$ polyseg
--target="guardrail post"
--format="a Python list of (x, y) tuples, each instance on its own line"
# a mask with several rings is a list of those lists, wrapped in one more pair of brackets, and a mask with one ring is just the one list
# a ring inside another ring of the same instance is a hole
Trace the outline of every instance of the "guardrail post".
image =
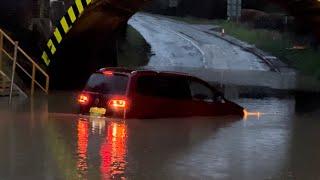
[(13, 89), (14, 81), (16, 66), (17, 60), (18, 46), (18, 42), (16, 41), (15, 40), (14, 53), (13, 61), (12, 72), (11, 80), (10, 91), (9, 104), (13, 103), (12, 102), (12, 97)]
[(3, 58), (2, 60), (3, 56), (2, 58), (3, 52), (3, 34), (4, 33), (0, 32), (0, 70), (2, 70), (3, 64)]
[(33, 64), (32, 67), (32, 73), (31, 88), (31, 95), (33, 98), (35, 86), (35, 79), (36, 71), (35, 64)]
[(47, 76), (46, 79), (46, 94), (50, 93), (49, 92), (49, 76)]
[[(4, 37), (2, 32), (0, 30), (0, 71), (3, 71), (3, 45), (4, 40), (3, 36)], [(1, 85), (0, 87), (5, 87), (5, 81), (3, 77), (1, 80)]]

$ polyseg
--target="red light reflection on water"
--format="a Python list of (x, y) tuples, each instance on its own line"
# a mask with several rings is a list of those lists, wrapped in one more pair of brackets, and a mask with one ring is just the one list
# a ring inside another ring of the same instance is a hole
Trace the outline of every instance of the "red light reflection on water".
[(257, 117), (259, 120), (261, 116), (265, 114), (264, 113), (258, 112), (250, 112), (246, 110), (244, 110), (244, 115), (243, 119), (246, 120), (248, 120), (248, 118), (254, 116), (252, 117)]
[(126, 167), (127, 137), (127, 128), (126, 124), (118, 122), (110, 122), (107, 127), (106, 132), (106, 136), (100, 150), (101, 162), (100, 170), (102, 175), (102, 179), (109, 179), (113, 178), (120, 179), (125, 179), (123, 176)]
[(80, 119), (78, 122), (77, 128), (78, 130), (78, 136), (77, 151), (78, 157), (77, 164), (77, 168), (81, 175), (85, 176), (88, 169), (87, 160), (87, 155), (89, 130), (89, 125), (88, 121)]

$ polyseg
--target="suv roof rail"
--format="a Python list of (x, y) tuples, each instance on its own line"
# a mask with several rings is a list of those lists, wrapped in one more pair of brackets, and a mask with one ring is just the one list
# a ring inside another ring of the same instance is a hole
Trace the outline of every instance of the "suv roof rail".
[(97, 72), (101, 73), (107, 71), (112, 71), (122, 73), (126, 73), (130, 74), (142, 72), (160, 73), (176, 75), (187, 76), (191, 76), (188, 74), (183, 72), (169, 71), (162, 71), (150, 68), (138, 68), (132, 69), (134, 68), (118, 67), (105, 67), (107, 68), (102, 68), (97, 71)]

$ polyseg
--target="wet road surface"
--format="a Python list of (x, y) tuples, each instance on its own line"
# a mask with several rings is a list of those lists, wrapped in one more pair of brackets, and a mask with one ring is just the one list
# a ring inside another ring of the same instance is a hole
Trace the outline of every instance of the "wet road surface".
[[(47, 101), (36, 101), (32, 104), (24, 103), (14, 106), (12, 110), (1, 108), (0, 117), (0, 179), (144, 179), (319, 179), (320, 147), (319, 143), (320, 131), (320, 123), (319, 119), (320, 107), (307, 108), (303, 101), (302, 109), (309, 109), (307, 113), (301, 109), (301, 103), (294, 98), (236, 99), (238, 103), (250, 110), (264, 113), (259, 116), (251, 116), (241, 119), (233, 117), (209, 118), (202, 118), (198, 117), (175, 119), (141, 120), (130, 120), (104, 119), (81, 117), (73, 113), (77, 107), (71, 104), (74, 95), (57, 94), (50, 96)], [(64, 103), (56, 103), (64, 99)]]
[(141, 33), (141, 34), (150, 45), (154, 55), (150, 59), (148, 66), (154, 67), (163, 66), (194, 67), (192, 68), (214, 68), (220, 70), (249, 70), (270, 71), (269, 67), (258, 57), (244, 50), (221, 39), (203, 32), (192, 25), (169, 19), (161, 16), (142, 13), (138, 13), (129, 20), (129, 24), (134, 28)]

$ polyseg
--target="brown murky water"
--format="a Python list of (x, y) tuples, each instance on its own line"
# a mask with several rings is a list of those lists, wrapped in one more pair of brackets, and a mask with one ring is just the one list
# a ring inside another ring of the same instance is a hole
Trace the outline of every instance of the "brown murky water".
[[(320, 179), (319, 167), (320, 163), (320, 130), (319, 107), (308, 108), (294, 98), (279, 99), (275, 98), (255, 99), (237, 99), (240, 104), (253, 111), (261, 112), (260, 116), (254, 115), (241, 119), (232, 117), (212, 118), (201, 118), (197, 117), (177, 119), (141, 120), (129, 120), (105, 119), (82, 117), (67, 112), (73, 111), (71, 105), (62, 102), (71, 102), (72, 96), (55, 95), (49, 98), (49, 103), (37, 102), (32, 106), (34, 110), (29, 112), (30, 104), (16, 106), (11, 111), (1, 107), (0, 118), (0, 179), (164, 179)], [(308, 109), (307, 114), (304, 109)]]

